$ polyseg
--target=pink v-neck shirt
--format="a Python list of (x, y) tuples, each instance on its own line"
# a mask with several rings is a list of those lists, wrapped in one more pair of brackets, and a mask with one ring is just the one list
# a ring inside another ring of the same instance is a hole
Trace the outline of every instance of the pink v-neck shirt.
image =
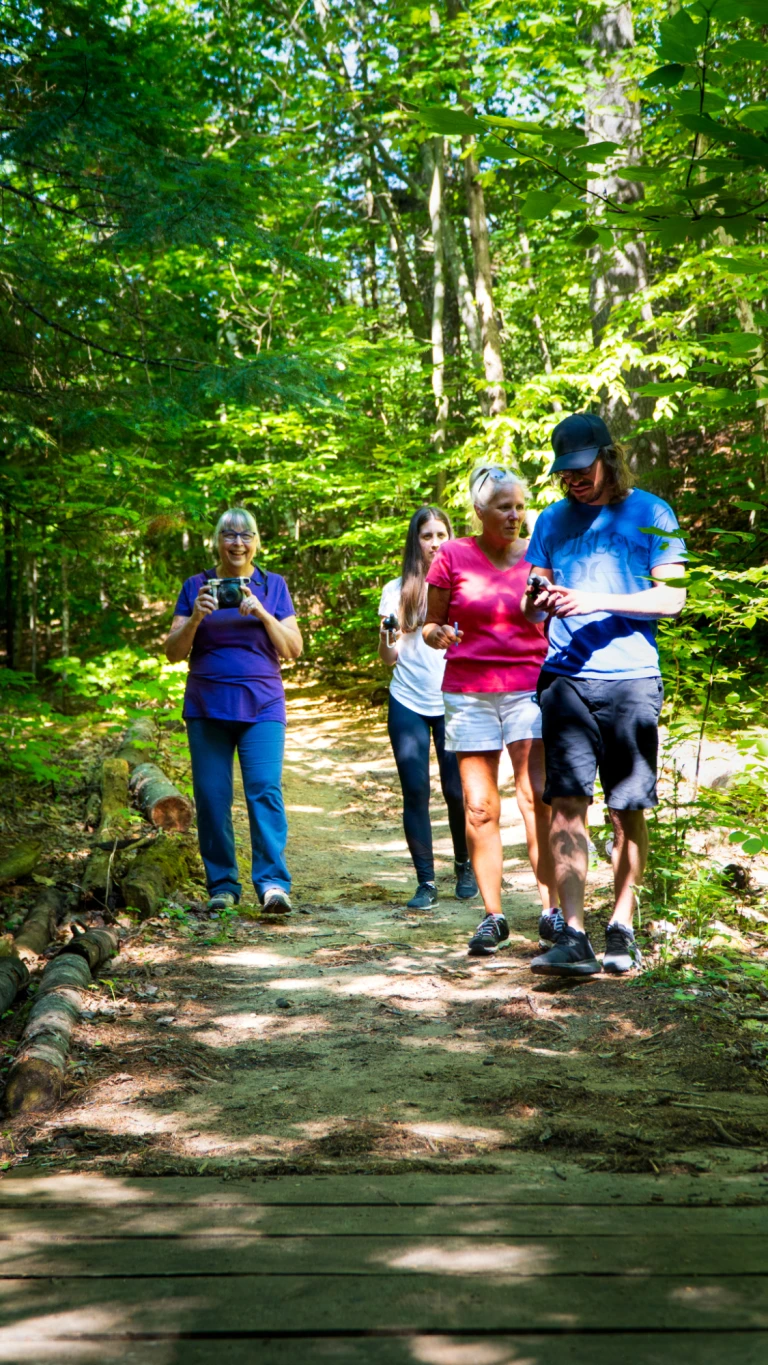
[(447, 693), (482, 692), (534, 692), (547, 650), (547, 644), (541, 627), (527, 621), (519, 606), (531, 569), (524, 556), (514, 565), (505, 569), (496, 568), (471, 536), (444, 542), (426, 576), (427, 583), (450, 592), (448, 624), (457, 624), (464, 635), (460, 643), (447, 649), (443, 691)]

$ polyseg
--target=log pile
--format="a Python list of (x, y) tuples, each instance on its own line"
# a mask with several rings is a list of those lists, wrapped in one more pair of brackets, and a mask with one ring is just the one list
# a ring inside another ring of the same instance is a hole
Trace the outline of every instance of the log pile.
[(7, 1111), (12, 1115), (50, 1107), (60, 1097), (72, 1032), (82, 1009), (81, 992), (90, 984), (91, 978), (119, 948), (117, 936), (109, 930), (93, 930), (76, 936), (45, 968), (7, 1082), (5, 1099)]
[(179, 835), (172, 838), (162, 832), (156, 840), (138, 851), (122, 883), (122, 890), (126, 906), (137, 910), (141, 919), (152, 916), (160, 905), (196, 867), (198, 856), (194, 842)]
[(17, 956), (11, 956), (0, 959), (0, 1016), (12, 1006), (17, 995), (27, 984), (29, 979), (29, 971), (24, 961)]
[(108, 905), (110, 887), (114, 882), (114, 851), (124, 838), (127, 829), (129, 800), (128, 783), (129, 769), (126, 759), (114, 757), (103, 760), (101, 775), (101, 806), (100, 821), (95, 837), (95, 845), (87, 864), (82, 887), (82, 897), (84, 901), (95, 901), (102, 906)]
[(129, 726), (114, 757), (126, 762), (131, 770), (140, 764), (151, 763), (155, 758), (158, 740), (157, 726), (151, 716), (136, 718)]
[(57, 926), (64, 909), (64, 895), (54, 887), (43, 889), (14, 939), (13, 952), (24, 961), (33, 960), (42, 955), (55, 935)]
[(145, 819), (150, 823), (169, 832), (173, 831), (185, 833), (189, 830), (194, 814), (193, 804), (170, 781), (159, 767), (150, 763), (143, 763), (135, 766), (130, 778), (129, 787), (135, 802)]

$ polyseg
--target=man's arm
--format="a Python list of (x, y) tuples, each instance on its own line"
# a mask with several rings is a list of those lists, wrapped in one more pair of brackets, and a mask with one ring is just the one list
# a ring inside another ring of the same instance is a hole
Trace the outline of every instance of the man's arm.
[(673, 586), (673, 580), (686, 574), (686, 565), (681, 563), (659, 565), (651, 570), (651, 575), (658, 585), (632, 594), (595, 593), (555, 586), (548, 594), (551, 613), (560, 618), (606, 612), (629, 617), (646, 618), (673, 618), (681, 615), (686, 599), (685, 588)]

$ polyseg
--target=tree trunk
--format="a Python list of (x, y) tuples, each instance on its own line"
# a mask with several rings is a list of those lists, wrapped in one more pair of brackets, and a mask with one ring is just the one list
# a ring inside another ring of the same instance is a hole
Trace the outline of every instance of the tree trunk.
[(129, 789), (144, 818), (154, 825), (168, 831), (187, 833), (194, 815), (194, 808), (191, 802), (172, 784), (159, 767), (153, 764), (141, 764), (134, 768), (129, 784)]
[(13, 847), (5, 857), (0, 860), (0, 883), (7, 881), (16, 881), (29, 875), (39, 863), (43, 847), (42, 841), (35, 839), (30, 839), (21, 842)]
[(113, 862), (116, 849), (126, 832), (129, 801), (128, 782), (129, 771), (127, 760), (120, 758), (108, 758), (103, 761), (101, 776), (101, 812), (99, 826), (93, 842), (112, 846), (94, 848), (88, 861), (82, 886), (82, 900), (94, 900), (102, 906), (110, 907), (110, 891), (114, 883)]
[(191, 846), (178, 836), (171, 838), (162, 833), (157, 840), (138, 851), (121, 883), (121, 890), (127, 907), (137, 910), (141, 919), (152, 916), (163, 900), (185, 880), (195, 862), (195, 855)]
[(37, 681), (38, 645), (38, 569), (36, 556), (32, 556), (29, 563), (29, 575), (28, 590), (29, 612), (30, 650), (30, 670), (33, 680)]
[(6, 666), (11, 669), (14, 667), (15, 653), (14, 641), (15, 637), (14, 561), (13, 552), (13, 521), (9, 504), (3, 503), (4, 580), (5, 638)]
[(483, 354), (482, 333), (473, 291), (450, 217), (444, 203), (443, 226), (446, 261), (453, 288), (458, 300), (461, 318), (466, 334), (472, 359), (479, 370), (482, 366)]
[[(518, 239), (520, 244), (522, 261), (527, 275), (527, 288), (529, 293), (534, 301), (533, 306), (532, 318), (542, 358), (543, 367), (546, 374), (551, 375), (553, 371), (553, 367), (545, 328), (536, 303), (537, 293), (536, 284), (533, 273), (533, 267), (529, 239), (524, 229), (518, 225)], [(554, 411), (558, 412), (562, 411), (562, 405), (558, 399), (552, 399), (551, 404)]]
[(81, 992), (90, 984), (92, 975), (118, 950), (115, 935), (99, 930), (99, 946), (90, 953), (84, 952), (75, 945), (95, 936), (93, 931), (74, 941), (45, 968), (8, 1079), (5, 1096), (7, 1110), (12, 1115), (50, 1107), (60, 1099), (65, 1066), (73, 1029), (79, 1018), (82, 1006)]
[(140, 764), (154, 761), (157, 747), (157, 727), (153, 719), (148, 716), (139, 718), (131, 722), (123, 737), (120, 745), (116, 752), (115, 757), (126, 761), (130, 769)]
[[(483, 363), (487, 389), (480, 399), (485, 415), (493, 416), (503, 412), (507, 407), (504, 379), (500, 331), (494, 305), (490, 246), (483, 189), (478, 178), (478, 166), (471, 151), (466, 151), (464, 162), (465, 185), (474, 262), (475, 296), (482, 329)], [(471, 138), (464, 138), (465, 149), (471, 145)]]
[[(621, 145), (624, 163), (640, 161), (642, 133), (640, 103), (630, 93), (635, 78), (627, 74), (624, 54), (635, 47), (631, 1), (625, 0), (604, 10), (592, 27), (591, 40), (601, 58), (606, 72), (602, 86), (593, 91), (586, 105), (585, 120), (589, 142), (613, 141)], [(607, 249), (596, 245), (591, 254), (590, 304), (594, 344), (599, 345), (613, 309), (626, 298), (646, 288), (649, 282), (648, 256), (643, 238), (638, 236)], [(633, 442), (630, 454), (632, 466), (662, 492), (668, 481), (668, 451), (665, 431), (647, 434)], [(608, 395), (600, 406), (615, 438), (622, 441), (640, 420), (653, 414), (654, 401), (631, 394), (629, 404)], [(627, 180), (610, 171), (590, 179), (587, 185), (593, 196), (602, 196), (618, 203), (634, 203), (643, 197), (642, 182)], [(642, 386), (650, 377), (640, 366), (627, 374), (627, 386), (630, 391)], [(643, 321), (653, 323), (653, 313), (649, 302), (642, 306)], [(600, 198), (593, 199), (595, 216), (599, 219), (604, 214)]]
[(68, 658), (70, 649), (70, 601), (67, 553), (62, 550), (61, 567), (61, 658)]
[(433, 277), (431, 334), (432, 352), (432, 387), (435, 400), (435, 429), (433, 437), (436, 450), (440, 455), (445, 451), (449, 405), (445, 389), (445, 353), (444, 330), (445, 298), (445, 272), (443, 218), (444, 176), (444, 146), (442, 137), (435, 137), (426, 160), (432, 172), (429, 200), (429, 210), (433, 252)]
[(56, 888), (46, 888), (37, 899), (32, 909), (26, 917), (14, 941), (14, 951), (22, 960), (33, 959), (42, 955), (55, 935), (57, 925), (64, 909), (64, 896)]
[(17, 995), (26, 985), (29, 979), (29, 972), (25, 962), (20, 957), (11, 956), (0, 960), (0, 1017), (11, 1008)]

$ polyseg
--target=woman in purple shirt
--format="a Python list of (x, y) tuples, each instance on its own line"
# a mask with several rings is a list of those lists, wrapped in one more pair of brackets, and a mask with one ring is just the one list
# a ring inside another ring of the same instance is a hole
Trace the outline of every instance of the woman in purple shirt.
[[(249, 817), (252, 848), (252, 879), (260, 902), (269, 913), (290, 912), (290, 876), (285, 861), (287, 824), (281, 786), (286, 718), (285, 700), (279, 660), (299, 658), (303, 645), (288, 587), (280, 575), (263, 571), (253, 563), (259, 544), (256, 522), (246, 508), (232, 507), (219, 518), (212, 544), (218, 556), (217, 567), (198, 574), (184, 582), (164, 650), (171, 663), (190, 657), (183, 713), (189, 740), (200, 849), (206, 871), (210, 910), (220, 910), (237, 905), (241, 894), (231, 814), (234, 752), (238, 752)], [(219, 605), (211, 579), (243, 579), (240, 603), (231, 607)]]

